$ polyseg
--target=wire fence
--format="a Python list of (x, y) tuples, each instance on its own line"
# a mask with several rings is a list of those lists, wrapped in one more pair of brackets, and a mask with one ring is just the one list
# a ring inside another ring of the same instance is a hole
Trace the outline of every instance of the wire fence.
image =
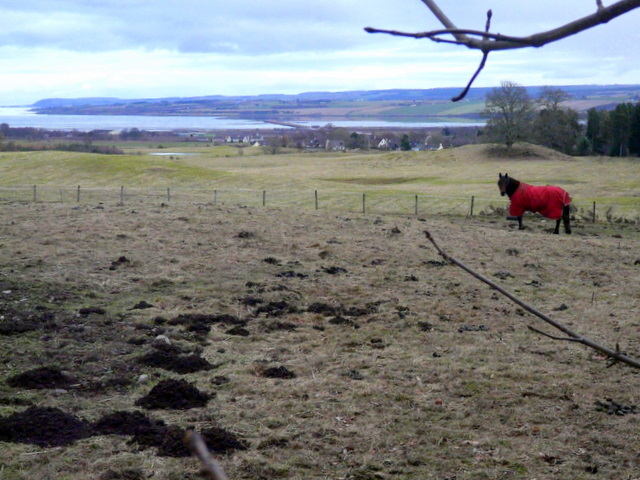
[[(357, 192), (341, 192), (310, 190), (207, 189), (181, 188), (130, 188), (122, 186), (118, 188), (58, 187), (33, 185), (29, 186), (0, 187), (0, 202), (67, 203), (89, 204), (98, 203), (126, 205), (144, 203), (172, 203), (176, 204), (197, 203), (251, 207), (269, 207), (385, 214), (445, 215), (482, 216), (503, 216), (507, 214), (508, 199), (485, 198), (474, 196), (450, 196), (404, 193), (391, 193), (383, 191)], [(631, 223), (640, 224), (640, 197), (637, 202), (630, 204), (607, 202), (573, 203), (574, 215), (586, 222)]]

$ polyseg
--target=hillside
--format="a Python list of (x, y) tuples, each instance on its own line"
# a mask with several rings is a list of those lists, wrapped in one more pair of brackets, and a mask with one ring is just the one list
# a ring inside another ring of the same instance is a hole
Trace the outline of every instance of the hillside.
[[(382, 90), (335, 92), (307, 92), (294, 95), (267, 94), (263, 95), (229, 97), (217, 95), (197, 97), (145, 99), (92, 98), (56, 99), (42, 99), (32, 106), (37, 113), (48, 114), (118, 115), (159, 115), (204, 116), (284, 121), (297, 120), (338, 120), (407, 119), (460, 121), (478, 119), (484, 106), (484, 98), (491, 88), (473, 88), (464, 100), (454, 104), (449, 100), (459, 92), (454, 87), (417, 90)], [(573, 98), (567, 105), (582, 113), (591, 108), (611, 108), (620, 102), (636, 102), (640, 97), (640, 85), (590, 85), (586, 86), (560, 86)], [(532, 97), (538, 96), (542, 86), (526, 87)]]

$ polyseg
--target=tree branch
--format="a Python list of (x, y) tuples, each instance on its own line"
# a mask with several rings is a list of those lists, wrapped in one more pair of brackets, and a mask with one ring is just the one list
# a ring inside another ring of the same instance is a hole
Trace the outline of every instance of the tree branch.
[[(560, 40), (605, 23), (634, 9), (640, 7), (640, 0), (621, 0), (607, 7), (602, 6), (602, 0), (596, 0), (596, 12), (554, 29), (523, 37), (517, 37), (491, 33), (486, 28), (485, 32), (469, 29), (459, 29), (438, 6), (435, 0), (421, 0), (446, 29), (443, 29), (417, 33), (410, 33), (393, 30), (384, 30), (370, 27), (364, 28), (367, 33), (384, 33), (389, 35), (410, 37), (419, 39), (427, 38), (435, 42), (461, 45), (482, 51), (484, 55), (481, 63), (483, 67), (488, 52), (494, 51), (532, 47), (538, 48), (550, 43)], [(482, 68), (478, 68), (464, 92), (451, 100), (456, 101), (463, 99), (470, 87)], [(443, 38), (441, 37), (451, 35), (453, 39)], [(490, 20), (491, 11), (487, 13)]]
[(425, 231), (426, 238), (431, 242), (441, 256), (450, 263), (454, 264), (466, 271), (479, 280), (483, 282), (499, 292), (526, 310), (567, 335), (572, 340), (587, 346), (604, 354), (611, 358), (629, 365), (640, 369), (640, 361), (631, 358), (620, 352), (618, 347), (614, 350), (596, 343), (577, 333), (560, 323), (540, 312), (514, 295), (504, 289), (489, 279), (478, 273), (447, 254), (439, 247), (429, 232)]
[(212, 480), (228, 480), (228, 478), (224, 472), (211, 455), (201, 435), (193, 430), (188, 430), (185, 435), (184, 442), (189, 449), (200, 461), (207, 476)]

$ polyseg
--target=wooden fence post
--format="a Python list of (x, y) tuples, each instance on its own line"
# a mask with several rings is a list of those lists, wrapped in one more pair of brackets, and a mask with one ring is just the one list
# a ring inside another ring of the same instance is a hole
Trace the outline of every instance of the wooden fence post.
[(415, 215), (419, 214), (418, 213), (418, 195), (415, 195), (415, 209), (414, 207)]
[(315, 195), (315, 210), (318, 210), (318, 192), (316, 189), (314, 193)]
[(366, 211), (366, 195), (367, 194), (363, 193), (362, 198), (362, 213), (365, 213)]
[(470, 215), (472, 217), (473, 217), (474, 211), (474, 201), (475, 197), (473, 195), (471, 198)]
[(592, 218), (592, 222), (595, 223), (596, 223), (596, 202), (593, 202)]
[(168, 186), (167, 191), (167, 202), (170, 202), (171, 200), (171, 196), (170, 189)]
[(266, 190), (263, 190), (262, 201), (262, 205), (265, 206), (266, 204)]
[(123, 205), (124, 205), (124, 186), (121, 186), (120, 197), (120, 204)]
[(80, 202), (81, 194), (81, 187), (82, 186), (78, 185), (77, 190), (77, 200), (78, 204)]
[(217, 205), (217, 189), (214, 189), (214, 205)]

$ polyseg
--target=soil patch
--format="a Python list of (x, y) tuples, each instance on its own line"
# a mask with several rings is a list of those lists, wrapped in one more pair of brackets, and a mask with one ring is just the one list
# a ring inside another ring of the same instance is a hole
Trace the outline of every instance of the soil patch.
[(155, 350), (144, 355), (138, 359), (138, 362), (144, 365), (156, 368), (160, 368), (181, 374), (185, 374), (212, 369), (213, 367), (207, 360), (197, 355), (179, 355), (174, 352), (159, 350)]
[(6, 383), (13, 388), (42, 389), (68, 388), (74, 382), (73, 378), (63, 373), (56, 367), (41, 367), (18, 374), (7, 379)]
[(177, 409), (182, 410), (201, 407), (205, 407), (211, 396), (201, 392), (194, 386), (183, 380), (166, 379), (160, 382), (145, 396), (136, 401), (134, 405), (149, 409)]
[(48, 407), (31, 407), (25, 411), (5, 418), (0, 418), (0, 440), (9, 442), (34, 444), (43, 447), (53, 447), (69, 445), (75, 441), (91, 436), (92, 430), (90, 424), (56, 408)]

